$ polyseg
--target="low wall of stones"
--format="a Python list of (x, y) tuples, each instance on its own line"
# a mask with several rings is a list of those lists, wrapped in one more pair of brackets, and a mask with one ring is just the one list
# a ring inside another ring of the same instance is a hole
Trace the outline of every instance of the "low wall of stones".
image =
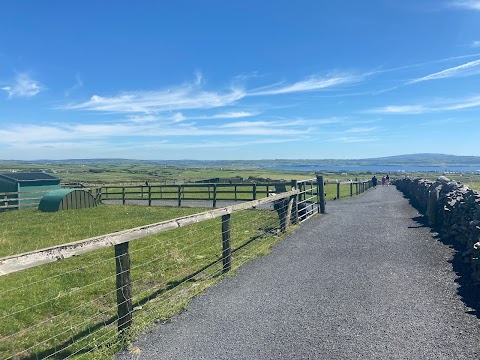
[(480, 282), (480, 194), (466, 186), (457, 182), (441, 176), (437, 181), (433, 181), (422, 179), (410, 179), (408, 178), (396, 180), (395, 184), (400, 191), (408, 198), (414, 206), (427, 216), (428, 220), (430, 226), (437, 228), (442, 236), (452, 237), (464, 246), (463, 257), (466, 261), (470, 262), (473, 268), (473, 277), (475, 281)]

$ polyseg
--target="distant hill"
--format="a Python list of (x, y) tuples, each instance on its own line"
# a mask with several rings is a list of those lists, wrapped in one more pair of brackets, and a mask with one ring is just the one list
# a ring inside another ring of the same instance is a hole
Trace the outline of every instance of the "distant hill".
[(369, 164), (373, 164), (377, 163), (383, 165), (389, 164), (390, 165), (400, 165), (405, 164), (417, 166), (480, 166), (480, 156), (461, 156), (442, 154), (434, 154), (426, 153), (424, 154), (411, 154), (377, 158), (365, 159)]
[(410, 154), (384, 157), (361, 159), (275, 159), (253, 160), (145, 160), (123, 159), (76, 159), (54, 160), (18, 161), (0, 161), (4, 163), (45, 164), (59, 165), (66, 164), (80, 164), (92, 166), (106, 166), (110, 165), (119, 166), (124, 165), (128, 166), (143, 165), (171, 166), (190, 167), (213, 167), (236, 168), (268, 167), (287, 166), (340, 166), (344, 165), (377, 166), (447, 166), (480, 167), (480, 156), (461, 156), (441, 154), (422, 153), (424, 154)]

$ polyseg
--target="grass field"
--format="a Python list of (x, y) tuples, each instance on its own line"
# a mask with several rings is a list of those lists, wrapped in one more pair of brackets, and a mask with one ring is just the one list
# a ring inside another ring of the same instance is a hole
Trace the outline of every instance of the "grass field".
[[(123, 346), (117, 337), (116, 322), (115, 263), (112, 248), (64, 260), (0, 277), (1, 294), (0, 309), (0, 358), (8, 358), (16, 354), (16, 358), (68, 357), (107, 358)], [(221, 219), (214, 219), (164, 233), (133, 241), (130, 248), (132, 267), (133, 297), (134, 306), (142, 309), (134, 313), (134, 324), (130, 335), (138, 334), (154, 321), (166, 319), (186, 306), (190, 298), (222, 278), (220, 260), (221, 252)], [(54, 213), (42, 213), (32, 210), (14, 211), (0, 214), (3, 225), (1, 232), (1, 256), (32, 250), (172, 218), (200, 211), (201, 209), (167, 208), (131, 206), (111, 206), (103, 205), (96, 208)], [(278, 216), (274, 211), (248, 210), (232, 214), (232, 247), (238, 249), (233, 258), (234, 268), (258, 255), (266, 253), (271, 245), (282, 238), (274, 229), (279, 226)], [(215, 262), (216, 264), (195, 275), (198, 271)]]
[[(106, 359), (126, 344), (118, 340), (115, 320), (116, 306), (114, 248), (83, 255), (0, 277), (0, 358), (14, 357), (20, 359), (80, 357)], [(130, 249), (132, 265), (133, 297), (134, 304), (139, 310), (134, 313), (134, 325), (130, 331), (130, 336), (140, 333), (155, 321), (167, 319), (187, 305), (190, 298), (222, 278), (221, 265), (217, 263), (221, 255), (221, 227), (220, 218), (134, 241)], [(157, 222), (202, 211), (198, 208), (176, 208), (101, 205), (97, 208), (51, 213), (43, 213), (32, 210), (25, 210), (0, 213), (0, 257), (38, 249)], [(87, 168), (77, 165), (66, 165), (49, 168), (65, 181), (94, 182), (113, 184), (143, 184), (147, 179), (153, 187), (166, 180), (200, 180), (209, 178), (250, 177), (282, 180), (315, 178), (315, 174), (306, 172), (286, 172), (250, 169), (213, 169), (147, 166), (116, 166)], [(279, 224), (277, 213), (271, 211), (249, 210), (232, 215), (232, 247), (240, 249), (234, 254), (233, 268), (255, 257), (268, 252), (269, 247), (283, 237), (274, 230)], [(373, 173), (344, 173), (324, 172), (324, 179), (328, 181), (343, 181), (354, 179), (369, 180)], [(446, 174), (451, 178), (466, 184), (475, 189), (480, 190), (480, 176), (473, 174)], [(436, 173), (413, 173), (409, 174), (391, 174), (392, 179), (404, 175), (434, 179), (441, 175)], [(325, 185), (326, 200), (330, 201), (337, 197), (336, 185)], [(340, 197), (350, 197), (350, 185), (340, 185)], [(147, 197), (145, 191), (142, 196), (131, 189), (127, 191), (127, 198)], [(187, 197), (205, 197), (191, 190), (186, 190)], [(234, 199), (233, 193), (219, 193), (219, 198)], [(251, 199), (250, 194), (237, 194), (238, 200)], [(266, 188), (259, 188), (258, 198), (266, 197)], [(171, 199), (177, 198), (173, 187)], [(39, 166), (35, 170), (45, 170)]]

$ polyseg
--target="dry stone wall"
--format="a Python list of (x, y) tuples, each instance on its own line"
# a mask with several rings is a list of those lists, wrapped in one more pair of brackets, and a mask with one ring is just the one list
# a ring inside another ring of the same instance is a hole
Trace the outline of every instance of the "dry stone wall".
[(396, 180), (395, 184), (399, 190), (403, 192), (406, 197), (409, 198), (413, 205), (427, 216), (430, 226), (437, 227), (442, 235), (452, 237), (464, 246), (464, 251), (462, 255), (466, 261), (470, 262), (473, 268), (473, 277), (475, 281), (480, 282), (480, 194), (466, 186), (442, 176), (437, 181), (433, 181), (422, 179), (410, 179), (408, 178)]

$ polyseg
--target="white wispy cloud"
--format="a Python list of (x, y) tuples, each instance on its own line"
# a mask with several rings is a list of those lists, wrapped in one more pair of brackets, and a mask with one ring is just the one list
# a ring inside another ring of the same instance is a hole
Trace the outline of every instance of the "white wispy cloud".
[(162, 91), (148, 91), (126, 92), (117, 96), (107, 97), (97, 95), (93, 95), (90, 100), (82, 103), (64, 105), (61, 109), (74, 109), (116, 113), (152, 113), (164, 111), (170, 111), (190, 109), (204, 109), (220, 107), (231, 105), (243, 98), (246, 94), (244, 90), (240, 88), (233, 88), (224, 92), (206, 91), (202, 89), (202, 82), (201, 75), (197, 73), (197, 78), (193, 84), (188, 84), (171, 89)]
[(455, 0), (457, 1), (452, 1), (448, 4), (452, 7), (467, 9), (472, 10), (476, 10), (480, 11), (480, 0)]
[(363, 113), (388, 114), (418, 114), (438, 112), (459, 110), (477, 107), (480, 107), (480, 95), (462, 99), (446, 99), (430, 104), (401, 105), (391, 105), (367, 110)]
[(177, 112), (172, 115), (142, 114), (128, 116), (128, 120), (137, 123), (157, 122), (170, 123), (177, 123), (189, 120), (214, 120), (223, 119), (228, 120), (255, 116), (260, 114), (260, 112), (234, 111), (230, 111), (232, 112), (228, 112), (211, 115), (193, 115), (186, 116), (181, 112)]
[(65, 91), (65, 96), (68, 97), (76, 90), (82, 88), (83, 86), (83, 82), (78, 73), (75, 76), (75, 84), (70, 88)]
[(476, 96), (451, 105), (446, 106), (440, 109), (449, 110), (456, 110), (463, 109), (480, 106), (480, 96)]
[(369, 142), (378, 141), (378, 138), (376, 137), (336, 137), (338, 138), (333, 138), (326, 141), (333, 142), (352, 143), (356, 143)]
[(36, 95), (43, 90), (43, 87), (36, 81), (32, 79), (27, 73), (22, 73), (17, 75), (13, 84), (2, 87), (2, 89), (8, 93), (8, 98), (25, 97), (32, 97)]
[(363, 111), (367, 113), (382, 114), (419, 114), (424, 113), (430, 111), (430, 109), (422, 105), (390, 105), (382, 107), (375, 108)]
[(148, 114), (142, 114), (132, 115), (127, 117), (128, 120), (134, 123), (150, 123), (154, 122), (169, 123), (178, 123), (183, 121), (187, 119), (181, 112), (177, 112), (172, 115), (167, 115), (169, 116), (164, 115)]
[(474, 40), (476, 41), (472, 41), (472, 44), (471, 42), (470, 47), (475, 48), (480, 48), (480, 40)]
[(260, 112), (256, 112), (238, 111), (230, 111), (232, 112), (227, 112), (213, 115), (209, 117), (202, 117), (202, 119), (228, 119), (241, 118), (255, 116), (260, 114)]
[(345, 75), (325, 77), (321, 77), (316, 75), (313, 75), (304, 80), (291, 84), (284, 85), (283, 83), (278, 83), (270, 86), (252, 90), (247, 93), (250, 96), (273, 95), (312, 91), (326, 89), (340, 85), (362, 81), (366, 75)]
[(286, 136), (307, 134), (310, 130), (309, 128), (288, 127), (283, 124), (274, 124), (267, 122), (241, 122), (235, 123), (230, 126), (205, 126), (199, 127), (194, 124), (176, 123), (138, 122), (125, 123), (59, 124), (34, 125), (30, 124), (16, 125), (9, 127), (0, 128), (0, 137), (4, 139), (4, 143), (8, 144), (23, 143), (56, 142), (60, 141), (65, 142), (77, 140), (84, 141), (91, 139), (108, 139), (134, 137), (148, 138), (150, 142), (154, 139), (179, 136), (188, 137), (217, 136), (260, 136), (264, 137), (275, 136)]
[(286, 128), (295, 127), (301, 129), (310, 128), (310, 129), (318, 127), (323, 125), (336, 124), (342, 120), (335, 118), (331, 118), (329, 119), (287, 119), (268, 121), (263, 120), (257, 121), (243, 121), (233, 122), (221, 125), (220, 128), (230, 129), (237, 128), (242, 128), (263, 127), (272, 129), (279, 128)]
[(480, 60), (476, 60), (454, 67), (443, 70), (439, 72), (433, 73), (423, 77), (407, 82), (406, 85), (411, 84), (417, 83), (425, 81), (457, 77), (464, 77), (473, 75), (480, 74)]
[(373, 132), (379, 129), (378, 127), (356, 127), (352, 128), (345, 130), (346, 133), (366, 133)]

